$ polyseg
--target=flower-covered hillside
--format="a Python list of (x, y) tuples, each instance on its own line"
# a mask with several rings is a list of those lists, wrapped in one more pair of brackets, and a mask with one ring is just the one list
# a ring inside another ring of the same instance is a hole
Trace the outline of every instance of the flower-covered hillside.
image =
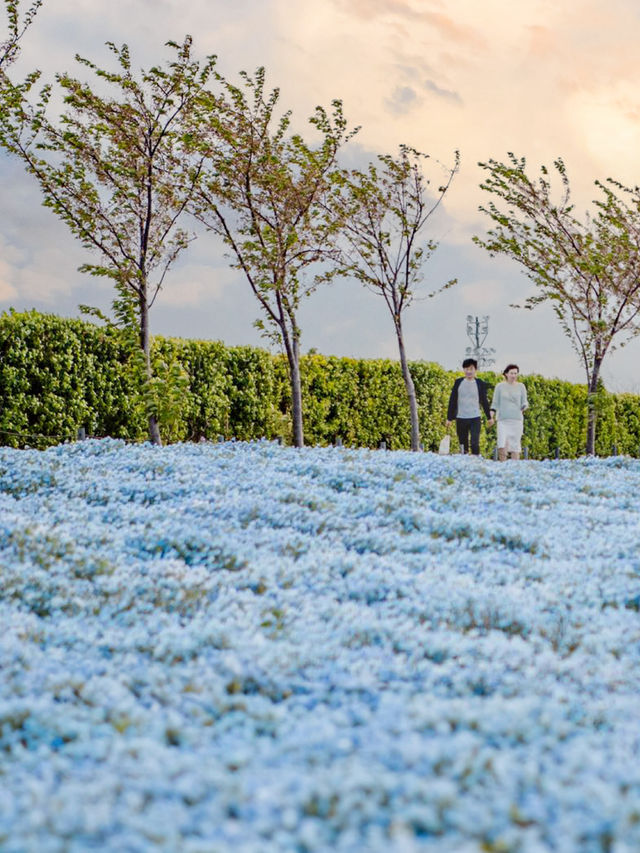
[(271, 443), (132, 447), (108, 439), (41, 451), (0, 450), (0, 845), (3, 851), (239, 853), (365, 851), (629, 853), (640, 849), (640, 463), (625, 459), (498, 463), (473, 458), (337, 449), (287, 449)]

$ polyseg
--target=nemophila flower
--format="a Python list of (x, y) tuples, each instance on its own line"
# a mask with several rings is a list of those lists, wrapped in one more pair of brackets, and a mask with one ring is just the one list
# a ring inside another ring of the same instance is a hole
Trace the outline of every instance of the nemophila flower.
[(0, 840), (8, 850), (363, 851), (602, 851), (640, 848), (639, 676), (640, 646), (640, 534), (636, 518), (640, 466), (632, 459), (533, 462), (499, 466), (485, 460), (347, 449), (287, 449), (268, 442), (134, 447), (106, 439), (39, 451), (0, 450), (0, 755)]

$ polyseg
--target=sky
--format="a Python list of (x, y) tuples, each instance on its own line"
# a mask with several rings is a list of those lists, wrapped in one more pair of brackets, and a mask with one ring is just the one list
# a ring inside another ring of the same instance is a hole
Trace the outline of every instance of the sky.
[[(78, 53), (106, 67), (112, 60), (106, 41), (129, 44), (134, 66), (144, 68), (171, 58), (165, 43), (192, 34), (197, 57), (216, 53), (220, 70), (230, 78), (264, 65), (269, 87), (280, 87), (282, 109), (291, 109), (300, 128), (316, 106), (341, 98), (349, 124), (362, 127), (344, 156), (363, 164), (406, 143), (445, 164), (452, 164), (455, 150), (460, 150), (461, 167), (428, 234), (440, 245), (425, 267), (421, 295), (405, 313), (408, 359), (435, 361), (450, 369), (458, 368), (468, 346), (467, 317), (489, 317), (485, 346), (495, 349), (495, 370), (515, 361), (522, 371), (583, 383), (585, 371), (549, 306), (527, 311), (509, 307), (536, 292), (515, 261), (491, 257), (471, 240), (485, 233), (490, 221), (477, 208), (488, 201), (479, 187), (483, 173), (477, 162), (506, 159), (509, 151), (526, 158), (532, 172), (560, 156), (565, 160), (578, 210), (585, 210), (597, 194), (593, 181), (612, 177), (632, 186), (640, 181), (640, 6), (636, 0), (553, 0), (277, 0), (97, 0), (46, 0), (24, 42), (16, 73), (39, 67), (48, 81), (57, 72), (83, 73), (73, 57)], [(108, 309), (112, 296), (108, 283), (77, 271), (81, 264), (94, 259), (42, 203), (39, 189), (19, 162), (0, 152), (0, 311), (31, 309), (79, 317), (79, 303)], [(203, 235), (182, 255), (170, 273), (151, 314), (152, 333), (267, 346), (252, 323), (260, 316), (258, 306), (241, 274), (232, 269), (214, 237)], [(318, 289), (301, 308), (302, 348), (338, 356), (398, 358), (392, 320), (382, 299), (349, 280)], [(640, 392), (639, 338), (606, 359), (602, 375), (608, 390)], [(453, 277), (459, 283), (433, 299), (426, 296)], [(435, 183), (441, 173), (426, 171)]]

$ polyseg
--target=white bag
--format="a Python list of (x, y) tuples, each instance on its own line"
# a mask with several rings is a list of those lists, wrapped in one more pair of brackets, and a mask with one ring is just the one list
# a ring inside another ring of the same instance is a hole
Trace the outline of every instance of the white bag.
[(450, 442), (451, 440), (448, 434), (443, 437), (440, 443), (438, 453), (441, 455), (445, 455), (449, 454), (450, 450)]

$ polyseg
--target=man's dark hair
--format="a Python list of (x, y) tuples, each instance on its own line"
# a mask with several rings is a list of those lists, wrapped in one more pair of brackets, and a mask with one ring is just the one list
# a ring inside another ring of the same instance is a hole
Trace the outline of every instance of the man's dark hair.
[(519, 373), (519, 366), (516, 364), (508, 364), (506, 368), (504, 369), (503, 374), (503, 375), (507, 376), (505, 375), (512, 369), (516, 369)]
[(465, 368), (471, 366), (475, 367), (477, 370), (478, 364), (477, 360), (476, 360), (472, 358), (465, 358), (462, 363), (462, 367)]

